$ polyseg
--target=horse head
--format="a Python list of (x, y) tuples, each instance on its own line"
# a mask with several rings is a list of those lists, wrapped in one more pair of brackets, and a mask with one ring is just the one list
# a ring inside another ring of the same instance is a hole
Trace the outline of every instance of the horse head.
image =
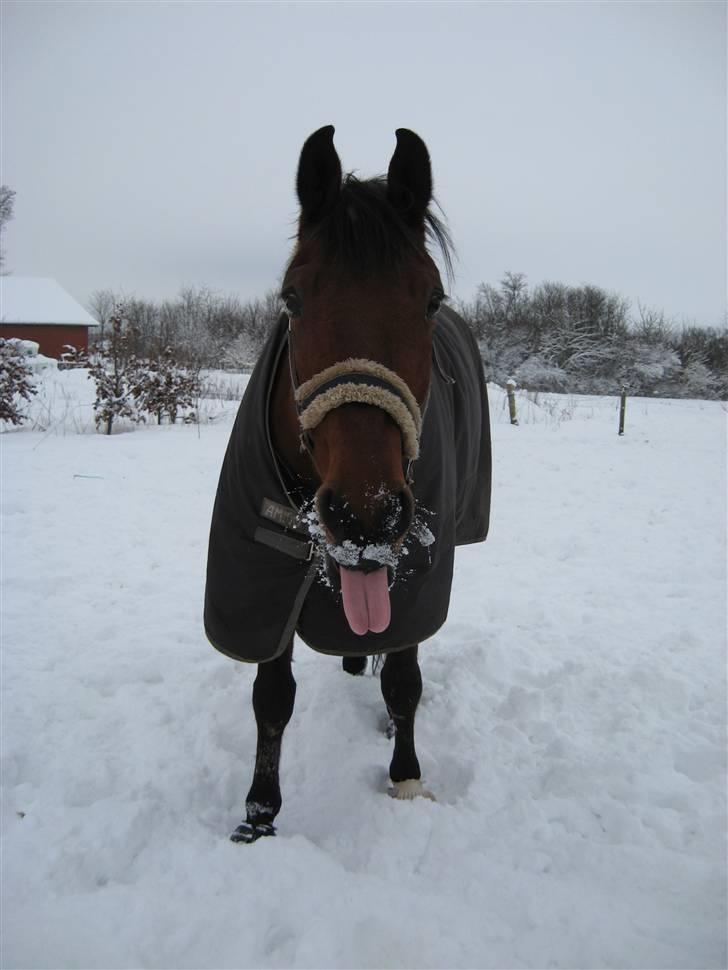
[(389, 625), (389, 579), (416, 511), (408, 474), (418, 456), (420, 432), (430, 382), (434, 320), (444, 295), (440, 274), (427, 249), (427, 236), (435, 236), (448, 260), (447, 233), (428, 208), (433, 194), (430, 161), (425, 143), (409, 129), (399, 129), (387, 176), (361, 181), (350, 175), (344, 178), (333, 140), (334, 128), (328, 125), (311, 135), (302, 147), (296, 184), (301, 213), (295, 249), (284, 276), (281, 293), (289, 319), (289, 381), (285, 392), (288, 421), (294, 420), (306, 455), (288, 455), (292, 464), (311, 479), (316, 490), (316, 506), (329, 557), (339, 575), (347, 619), (354, 633), (381, 632)]

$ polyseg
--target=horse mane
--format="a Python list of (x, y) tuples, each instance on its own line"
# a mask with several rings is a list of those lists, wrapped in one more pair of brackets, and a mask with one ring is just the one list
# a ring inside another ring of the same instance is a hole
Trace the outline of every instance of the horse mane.
[[(421, 255), (424, 249), (421, 236), (406, 224), (387, 197), (387, 179), (383, 175), (360, 181), (352, 172), (343, 178), (339, 199), (329, 213), (314, 227), (305, 233), (307, 237), (316, 239), (322, 246), (325, 258), (343, 271), (361, 278), (374, 274), (396, 272), (406, 260), (414, 255)], [(438, 248), (449, 280), (453, 279), (453, 263), (454, 247), (448, 229), (442, 220), (428, 207), (424, 214), (425, 240)]]

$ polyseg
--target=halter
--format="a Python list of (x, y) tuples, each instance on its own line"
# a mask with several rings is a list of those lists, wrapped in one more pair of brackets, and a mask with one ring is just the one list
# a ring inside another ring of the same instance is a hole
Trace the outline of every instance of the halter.
[(361, 358), (350, 358), (331, 365), (299, 385), (295, 366), (293, 348), (293, 333), (289, 323), (288, 341), (289, 363), (295, 403), (300, 423), (302, 447), (310, 453), (312, 449), (311, 433), (332, 410), (349, 403), (360, 403), (377, 407), (386, 412), (400, 428), (403, 444), (403, 456), (407, 461), (407, 481), (411, 481), (411, 467), (419, 456), (419, 443), (422, 426), (423, 413), (406, 382), (397, 374), (379, 362)]

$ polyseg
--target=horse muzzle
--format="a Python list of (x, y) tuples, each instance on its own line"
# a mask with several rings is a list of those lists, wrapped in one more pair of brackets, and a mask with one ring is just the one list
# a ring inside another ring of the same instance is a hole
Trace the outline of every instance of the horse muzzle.
[(404, 539), (414, 520), (414, 499), (408, 485), (395, 493), (382, 493), (371, 504), (365, 525), (346, 501), (331, 488), (323, 486), (317, 496), (319, 519), (327, 537), (327, 565), (330, 578), (339, 580), (346, 619), (354, 634), (363, 635), (368, 632), (381, 633), (388, 627), (391, 617), (389, 593), (390, 581), (394, 576)]
[[(384, 562), (377, 559), (376, 549), (390, 549), (393, 555), (397, 553), (414, 520), (415, 500), (409, 486), (405, 485), (397, 491), (382, 490), (365, 500), (365, 511), (357, 513), (351, 498), (338, 493), (333, 487), (323, 484), (317, 493), (316, 502), (319, 520), (325, 532), (327, 541), (331, 547), (351, 550), (352, 559), (342, 564), (368, 572)], [(380, 556), (387, 557), (386, 551)]]

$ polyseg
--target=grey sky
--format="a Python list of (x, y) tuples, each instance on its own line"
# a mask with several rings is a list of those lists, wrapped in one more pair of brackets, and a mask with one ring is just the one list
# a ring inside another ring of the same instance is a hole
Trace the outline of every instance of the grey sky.
[(201, 283), (248, 298), (274, 286), (288, 254), (296, 211), (294, 176), (301, 143), (312, 130), (333, 122), (343, 167), (369, 176), (386, 170), (399, 126), (417, 130), (430, 148), (436, 189), (459, 252), (453, 294), (469, 300), (480, 281), (496, 282), (505, 270), (524, 271), (533, 284), (546, 279), (595, 283), (681, 319), (720, 325), (726, 303), (726, 10), (724, 2), (648, 3), (266, 3), (22, 2), (2, 4), (2, 181), (17, 190), (15, 219), (4, 238), (8, 269), (19, 275), (52, 276), (83, 303), (95, 288), (111, 287), (144, 297), (174, 296), (183, 283)]

